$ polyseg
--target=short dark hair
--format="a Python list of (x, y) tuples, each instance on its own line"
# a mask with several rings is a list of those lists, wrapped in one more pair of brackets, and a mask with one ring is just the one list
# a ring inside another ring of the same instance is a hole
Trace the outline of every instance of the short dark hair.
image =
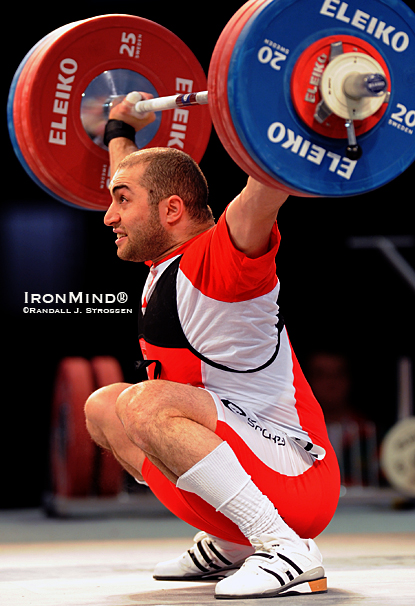
[(214, 220), (208, 201), (209, 192), (206, 178), (198, 165), (188, 154), (173, 148), (159, 148), (144, 149), (129, 155), (120, 163), (119, 168), (125, 168), (131, 165), (144, 163), (147, 165), (140, 180), (140, 185), (147, 190), (150, 204), (156, 206), (161, 200), (173, 195), (178, 195), (183, 201), (190, 218), (197, 223), (213, 222)]

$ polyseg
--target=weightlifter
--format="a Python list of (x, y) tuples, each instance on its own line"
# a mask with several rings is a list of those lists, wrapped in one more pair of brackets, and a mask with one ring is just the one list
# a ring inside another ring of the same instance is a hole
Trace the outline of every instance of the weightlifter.
[(282, 191), (265, 187), (251, 178), (215, 224), (207, 202), (208, 186), (196, 162), (178, 150), (163, 148), (137, 150), (133, 135), (155, 119), (155, 115), (137, 116), (130, 96), (111, 111), (106, 133), (112, 171), (110, 187), (112, 201), (103, 221), (114, 231), (119, 259), (147, 263), (150, 267), (142, 298), (140, 344), (150, 380), (137, 384), (112, 384), (93, 393), (86, 403), (87, 426), (93, 440), (111, 453), (136, 480), (147, 484), (154, 493), (174, 514), (200, 530), (192, 547), (178, 558), (157, 564), (153, 578), (165, 580), (217, 580), (216, 598), (255, 598), (282, 594), (322, 592), (328, 589), (321, 556), (313, 539), (329, 524), (339, 497), (339, 474), (336, 458), (329, 442), (322, 411), (303, 375), (293, 351), (278, 303), (280, 285), (276, 274), (275, 257), (281, 242), (276, 217), (287, 196)]

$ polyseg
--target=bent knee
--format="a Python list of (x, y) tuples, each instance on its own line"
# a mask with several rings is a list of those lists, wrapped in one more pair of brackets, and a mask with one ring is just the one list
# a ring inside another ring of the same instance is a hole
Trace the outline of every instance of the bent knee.
[(162, 382), (158, 381), (147, 381), (133, 385), (122, 391), (119, 395), (116, 402), (115, 409), (116, 414), (129, 438), (142, 450), (147, 451), (151, 443), (154, 432), (158, 432), (157, 428), (160, 424), (160, 417), (166, 417), (169, 413), (169, 406), (162, 406), (163, 393), (163, 387)]
[(144, 382), (131, 385), (120, 393), (116, 402), (116, 413), (120, 419), (125, 420), (132, 414), (136, 418), (153, 418), (158, 411), (166, 411), (174, 404), (169, 396), (170, 381), (156, 380), (149, 380)]
[(151, 383), (147, 381), (145, 382), (131, 385), (118, 394), (115, 404), (115, 411), (119, 419), (124, 422), (124, 421), (133, 410), (135, 416), (145, 409), (145, 403), (148, 399), (145, 395), (145, 391), (149, 392), (148, 384)]
[(92, 393), (86, 401), (84, 409), (87, 422), (100, 426), (107, 417), (115, 414), (115, 408), (118, 396), (126, 389), (130, 386), (130, 384), (124, 383), (117, 383), (102, 387)]
[(172, 403), (166, 392), (169, 382), (158, 380), (152, 380), (132, 385), (126, 389), (118, 396), (115, 409), (118, 417), (128, 433), (130, 428), (133, 426), (144, 432), (147, 425), (154, 426), (158, 418), (167, 416), (170, 414)]

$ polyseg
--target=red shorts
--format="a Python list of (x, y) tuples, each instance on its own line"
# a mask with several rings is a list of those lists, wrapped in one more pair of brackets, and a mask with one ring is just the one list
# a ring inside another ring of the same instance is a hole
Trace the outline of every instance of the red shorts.
[[(326, 453), (323, 459), (315, 460), (276, 426), (258, 421), (258, 415), (247, 411), (225, 409), (219, 398), (213, 396), (218, 410), (218, 420), (215, 433), (230, 445), (242, 465), (259, 489), (271, 500), (286, 523), (303, 538), (314, 538), (323, 531), (333, 517), (338, 502), (340, 487), (340, 475), (336, 456), (329, 442), (324, 444)], [(220, 538), (236, 543), (250, 544), (234, 523), (195, 494), (179, 489), (162, 474), (149, 460), (145, 459), (142, 471), (143, 478), (157, 497), (172, 513), (192, 526)]]

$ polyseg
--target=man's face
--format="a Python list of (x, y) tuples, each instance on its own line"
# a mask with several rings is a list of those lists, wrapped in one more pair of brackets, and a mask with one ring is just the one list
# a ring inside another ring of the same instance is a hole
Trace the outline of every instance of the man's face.
[(105, 225), (113, 227), (116, 237), (117, 253), (120, 259), (138, 262), (154, 260), (167, 250), (171, 244), (169, 236), (161, 223), (158, 207), (149, 205), (147, 190), (138, 184), (145, 166), (137, 165), (116, 172), (110, 184), (110, 190), (112, 197), (112, 202), (104, 218)]

